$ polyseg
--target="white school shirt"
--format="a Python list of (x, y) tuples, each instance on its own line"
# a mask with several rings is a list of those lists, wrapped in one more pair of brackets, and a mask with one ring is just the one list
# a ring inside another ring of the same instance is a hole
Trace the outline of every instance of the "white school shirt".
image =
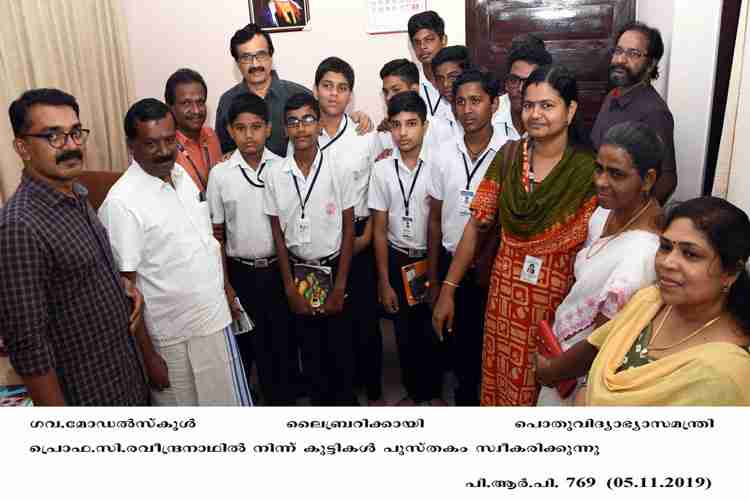
[(248, 259), (268, 258), (275, 255), (275, 251), (270, 222), (264, 211), (263, 198), (264, 184), (263, 179), (272, 168), (277, 168), (281, 158), (265, 147), (257, 171), (247, 164), (239, 150), (235, 150), (229, 159), (214, 166), (211, 170), (206, 193), (211, 213), (212, 223), (217, 224), (224, 224), (226, 235), (225, 249), (227, 256)]
[(210, 335), (226, 327), (232, 321), (224, 290), (224, 280), (220, 246), (212, 231), (208, 202), (199, 200), (199, 189), (180, 165), (175, 164), (171, 174), (174, 186), (146, 173), (134, 160), (121, 178), (113, 185), (99, 211), (101, 222), (107, 230), (114, 256), (120, 272), (136, 272), (136, 285), (144, 296), (144, 320), (149, 333), (157, 345), (167, 346), (198, 336)]
[(355, 217), (364, 217), (369, 216), (367, 201), (367, 194), (372, 167), (376, 159), (382, 150), (377, 133), (371, 132), (360, 136), (356, 131), (356, 124), (345, 114), (340, 123), (336, 134), (331, 138), (323, 128), (319, 139), (319, 146), (326, 156), (328, 161), (336, 164), (338, 169), (351, 175), (355, 198), (354, 213)]
[[(332, 162), (328, 161), (326, 153), (318, 150), (307, 178), (302, 173), (297, 165), (292, 152), (272, 169), (265, 178), (264, 210), (267, 215), (278, 217), (288, 250), (297, 257), (304, 260), (313, 260), (325, 258), (341, 250), (343, 220), (342, 211), (354, 206), (356, 202), (352, 182), (352, 176), (345, 173)], [(309, 198), (305, 206), (305, 218), (310, 220), (310, 243), (303, 243), (299, 233), (298, 222), (302, 214), (300, 199), (293, 179), (297, 178), (297, 184), (302, 200), (306, 198), (318, 170), (320, 171)]]
[[(519, 140), (523, 137), (516, 129), (512, 121), (511, 106), (511, 102), (507, 93), (499, 96), (499, 106), (497, 111), (493, 116), (492, 124), (496, 129), (501, 127), (506, 130), (506, 135), (508, 136), (508, 140)], [(527, 134), (523, 134), (524, 137)]]
[(427, 79), (420, 64), (418, 66), (419, 70), (420, 82), (419, 94), (426, 103), (428, 110), (428, 119), (429, 119), (435, 116), (442, 116), (446, 111), (450, 111), (451, 105), (444, 99), (442, 99), (441, 95), (436, 87)]
[(442, 245), (449, 253), (454, 253), (463, 233), (465, 224), (470, 220), (470, 214), (462, 213), (459, 202), (461, 191), (467, 190), (467, 181), (466, 165), (470, 173), (476, 170), (468, 186), (468, 190), (475, 193), (487, 170), (499, 150), (507, 140), (504, 129), (493, 128), (493, 134), (487, 147), (479, 156), (476, 163), (472, 162), (463, 139), (443, 144), (438, 153), (434, 156), (429, 194), (432, 198), (442, 201), (442, 214), (441, 218), (442, 238)]
[(423, 147), (420, 153), (417, 165), (421, 162), (422, 166), (409, 201), (409, 215), (412, 219), (414, 238), (410, 240), (402, 238), (402, 217), (406, 215), (404, 199), (396, 172), (396, 163), (405, 195), (408, 196), (417, 171), (417, 166), (412, 171), (402, 163), (400, 152), (397, 148), (390, 157), (376, 162), (372, 175), (369, 192), (369, 205), (370, 209), (388, 212), (387, 216), (388, 224), (387, 235), (389, 242), (399, 247), (420, 250), (427, 250), (427, 234), (429, 211), (428, 186), (430, 182), (431, 165), (429, 152)]

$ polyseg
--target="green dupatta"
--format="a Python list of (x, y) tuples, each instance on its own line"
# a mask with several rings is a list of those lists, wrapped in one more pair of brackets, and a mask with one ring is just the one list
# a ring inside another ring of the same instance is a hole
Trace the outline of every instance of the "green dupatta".
[(593, 180), (595, 161), (591, 153), (579, 150), (569, 145), (560, 161), (531, 194), (525, 190), (522, 180), (522, 147), (518, 147), (512, 168), (502, 185), (498, 203), (498, 208), (501, 227), (515, 237), (528, 238), (541, 234), (549, 228), (576, 213), (585, 202), (595, 195)]

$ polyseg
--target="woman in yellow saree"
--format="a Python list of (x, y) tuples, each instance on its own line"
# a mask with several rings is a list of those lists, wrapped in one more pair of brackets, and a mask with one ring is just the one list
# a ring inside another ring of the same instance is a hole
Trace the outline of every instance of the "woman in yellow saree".
[[(450, 335), (454, 308), (453, 291), (473, 261), (479, 233), (498, 219), (501, 227), (501, 244), (492, 268), (485, 324), (482, 368), (481, 405), (530, 406), (535, 404), (538, 392), (533, 369), (533, 356), (536, 351), (536, 329), (542, 319), (551, 320), (556, 308), (568, 292), (572, 282), (572, 268), (576, 254), (586, 239), (589, 219), (596, 206), (593, 181), (594, 159), (589, 151), (576, 145), (578, 137), (572, 133), (576, 130), (577, 88), (574, 76), (562, 66), (544, 66), (535, 70), (524, 85), (522, 119), (529, 136), (516, 143), (508, 143), (497, 155), (480, 185), (472, 204), (472, 219), (466, 226), (433, 312), (433, 326), (439, 336), (445, 327)], [(505, 157), (512, 154), (511, 162)]]
[(746, 267), (750, 251), (750, 220), (744, 212), (723, 199), (707, 197), (694, 199), (679, 205), (668, 215), (655, 262), (657, 285), (640, 291), (617, 316), (547, 366), (543, 377), (547, 384), (568, 377), (577, 367), (591, 365), (587, 385), (579, 394), (578, 403), (588, 405), (694, 405), (707, 406), (730, 405), (750, 405), (750, 308), (750, 280)]

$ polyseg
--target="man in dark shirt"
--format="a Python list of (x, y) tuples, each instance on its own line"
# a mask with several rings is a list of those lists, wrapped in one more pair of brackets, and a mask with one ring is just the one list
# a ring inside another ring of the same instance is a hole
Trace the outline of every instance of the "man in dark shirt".
[(116, 271), (107, 235), (86, 198), (86, 189), (74, 182), (84, 169), (85, 144), (89, 134), (78, 119), (79, 107), (74, 97), (56, 89), (35, 89), (27, 92), (11, 104), (9, 112), (14, 134), (14, 148), (25, 165), (20, 186), (0, 212), (0, 334), (9, 354), (12, 365), (23, 380), (35, 405), (146, 405), (148, 393), (131, 334), (139, 326), (142, 298), (132, 284), (123, 282)]
[[(285, 158), (289, 139), (285, 132), (284, 115), (284, 107), (289, 97), (301, 92), (312, 94), (310, 90), (296, 83), (279, 79), (277, 73), (272, 69), (274, 49), (270, 34), (264, 31), (256, 24), (248, 24), (234, 34), (230, 41), (230, 51), (243, 77), (242, 81), (224, 93), (219, 100), (215, 123), (215, 128), (220, 140), (222, 152), (226, 153), (237, 148), (227, 129), (227, 114), (231, 103), (237, 95), (252, 92), (265, 100), (268, 106), (271, 126), (271, 135), (265, 145), (275, 154)], [(362, 134), (372, 130), (372, 124), (368, 116), (361, 112), (355, 112), (350, 115), (353, 121), (358, 124), (357, 131)]]
[(630, 22), (617, 33), (609, 67), (609, 80), (614, 89), (606, 96), (591, 133), (591, 138), (594, 148), (598, 149), (607, 130), (616, 124), (628, 121), (636, 121), (646, 123), (654, 129), (664, 142), (666, 154), (662, 167), (662, 174), (653, 189), (653, 194), (659, 201), (663, 205), (674, 191), (677, 183), (674, 143), (674, 119), (665, 102), (650, 83), (659, 76), (658, 63), (664, 52), (663, 42), (659, 31), (644, 24), (636, 22)]

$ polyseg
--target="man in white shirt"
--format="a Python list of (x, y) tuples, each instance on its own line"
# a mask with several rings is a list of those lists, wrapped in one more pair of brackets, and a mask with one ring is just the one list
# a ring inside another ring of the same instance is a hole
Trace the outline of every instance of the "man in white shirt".
[(297, 362), (296, 345), (291, 337), (290, 313), (282, 286), (270, 223), (264, 211), (264, 177), (283, 160), (264, 146), (271, 132), (268, 107), (264, 100), (253, 94), (240, 94), (230, 103), (227, 115), (227, 130), (238, 148), (230, 158), (214, 167), (209, 178), (207, 193), (215, 237), (223, 243), (228, 280), (255, 325), (254, 331), (235, 336), (248, 377), (253, 361), (257, 363), (258, 376), (263, 405), (288, 406), (295, 404), (295, 392), (293, 385)]
[(407, 393), (398, 405), (404, 406), (441, 404), (442, 374), (439, 357), (439, 342), (431, 327), (429, 306), (424, 302), (409, 306), (401, 268), (424, 261), (427, 253), (427, 228), (429, 212), (428, 189), (431, 166), (430, 158), (423, 147), (424, 135), (428, 126), (426, 104), (416, 92), (408, 91), (396, 95), (389, 101), (388, 111), (393, 139), (398, 146), (392, 157), (379, 160), (373, 169), (368, 202), (374, 218), (374, 240), (378, 274), (379, 299), (388, 313), (394, 314), (394, 329), (399, 353), (402, 381)]
[(145, 300), (145, 325), (158, 353), (164, 360), (168, 380), (152, 393), (152, 402), (159, 406), (236, 405), (249, 403), (246, 380), (233, 337), (227, 328), (232, 318), (225, 293), (220, 246), (212, 234), (208, 204), (184, 169), (176, 163), (176, 131), (174, 118), (167, 105), (155, 99), (144, 99), (132, 105), (125, 118), (125, 130), (133, 161), (122, 177), (112, 187), (98, 213), (109, 235), (114, 256), (121, 273), (135, 280)]
[(458, 76), (453, 86), (456, 115), (464, 133), (462, 138), (443, 145), (435, 156), (430, 184), (429, 267), (431, 304), (435, 302), (442, 288), (454, 293), (456, 318), (452, 332), (448, 337), (447, 351), (459, 384), (455, 394), (456, 404), (462, 406), (477, 406), (479, 402), (484, 307), (486, 303), (486, 291), (477, 284), (473, 268), (469, 270), (461, 283), (442, 282), (471, 214), (469, 207), (486, 171), (507, 138), (504, 130), (493, 127), (492, 118), (498, 107), (499, 83), (487, 73), (470, 70)]
[(352, 176), (356, 202), (354, 208), (355, 235), (353, 255), (349, 280), (351, 293), (352, 321), (352, 331), (354, 335), (355, 371), (355, 382), (364, 388), (370, 405), (383, 405), (382, 394), (382, 335), (379, 328), (377, 315), (378, 311), (374, 256), (372, 249), (372, 223), (367, 202), (367, 194), (372, 166), (382, 149), (377, 135), (373, 132), (362, 135), (356, 134), (351, 117), (344, 113), (351, 100), (355, 79), (353, 68), (345, 61), (336, 57), (330, 57), (322, 61), (316, 71), (314, 93), (319, 102), (321, 112), (319, 146), (329, 160)]
[(309, 94), (300, 93), (291, 97), (285, 105), (285, 125), (295, 151), (269, 172), (265, 179), (264, 208), (270, 220), (284, 288), (290, 308), (295, 315), (295, 328), (301, 343), (303, 370), (309, 378), (311, 398), (314, 405), (357, 405), (353, 387), (353, 341), (347, 301), (347, 281), (354, 246), (354, 208), (356, 201), (351, 175), (318, 147), (320, 110), (317, 100)]
[(424, 99), (428, 109), (428, 119), (442, 114), (450, 105), (442, 99), (437, 87), (432, 65), (432, 60), (439, 50), (446, 46), (447, 42), (444, 20), (434, 11), (430, 10), (415, 14), (409, 19), (407, 27), (410, 41), (416, 56), (421, 64), (420, 79), (420, 96)]

